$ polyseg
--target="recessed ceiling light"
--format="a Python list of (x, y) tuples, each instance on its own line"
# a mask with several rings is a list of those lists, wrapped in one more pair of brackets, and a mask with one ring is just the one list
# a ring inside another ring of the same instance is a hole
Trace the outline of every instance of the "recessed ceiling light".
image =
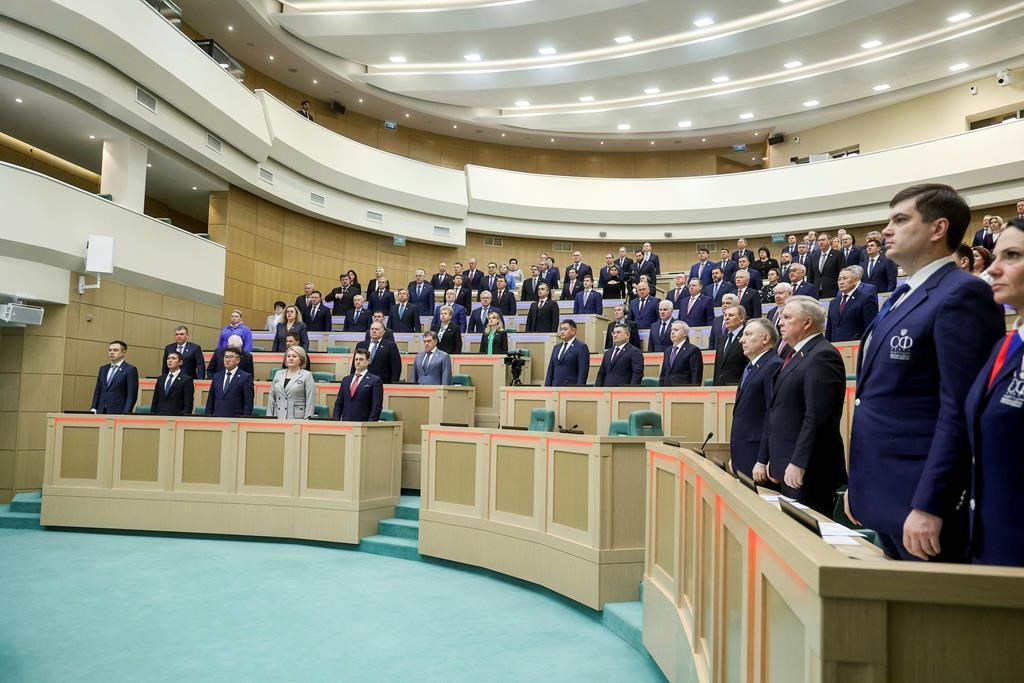
[(402, 64), (407, 62), (406, 57), (398, 55), (394, 55), (389, 57), (390, 62), (398, 64)]
[(655, 145), (655, 141), (651, 140), (653, 141), (650, 141), (650, 145)]
[(968, 12), (964, 11), (955, 14), (947, 18), (947, 21), (951, 23), (956, 23), (962, 21), (971, 17), (972, 15)]
[(269, 60), (272, 61), (276, 58), (272, 55), (269, 55)]
[(706, 138), (702, 138), (702, 142), (706, 142), (707, 140)]
[(692, 121), (686, 120), (682, 120), (677, 123), (677, 127), (684, 128), (691, 127), (692, 125)]
[(727, 82), (731, 79), (727, 76), (723, 75), (712, 78), (712, 82), (718, 84)]
[(313, 79), (313, 84), (316, 85), (318, 84), (318, 80), (317, 79)]
[(196, 186), (192, 186), (192, 190), (195, 191), (199, 190), (198, 189), (198, 187)]
[(629, 124), (617, 124), (617, 129), (621, 131), (627, 131), (631, 129), (631, 125)]
[(363, 98), (359, 98), (358, 101), (359, 103), (363, 103)]
[(228, 31), (233, 31), (234, 29), (235, 28), (231, 25), (228, 25), (227, 28)]
[(502, 132), (504, 133), (501, 133), (501, 137), (506, 137), (506, 133)]
[(891, 85), (887, 83), (885, 83), (874, 86), (873, 89), (876, 92), (882, 92), (887, 90), (891, 88)]
[(476, 62), (481, 61), (481, 55), (477, 53), (470, 53), (464, 55), (464, 60), (469, 61)]
[(152, 164), (150, 163), (148, 163), (146, 164), (147, 168), (152, 168)]
[(654, 87), (648, 87), (650, 88), (645, 88), (644, 93), (650, 95), (661, 93), (660, 88)]
[(881, 46), (881, 40), (874, 39), (861, 44), (862, 49), (870, 49)]
[(555, 139), (551, 137), (549, 141), (553, 143), (554, 141), (555, 143)]
[(557, 54), (557, 49), (553, 47), (549, 46), (545, 46), (538, 49), (538, 53), (545, 56), (548, 56)]
[(457, 124), (453, 124), (452, 127), (453, 129), (457, 129), (458, 128)]
[(779, 0), (779, 2), (783, 4), (787, 4), (793, 0)]
[(90, 135), (88, 136), (90, 140), (95, 140), (96, 138), (96, 136), (94, 135)]
[(756, 136), (754, 137), (759, 136), (759, 132), (754, 132), (753, 135)]
[(949, 70), (954, 72), (963, 70), (968, 68), (969, 64), (961, 62), (950, 66)]
[(622, 35), (615, 38), (614, 41), (618, 44), (627, 44), (633, 42), (633, 37), (629, 35)]
[(803, 106), (808, 107), (814, 107), (819, 105), (820, 103), (819, 101), (815, 99), (811, 99), (803, 102)]
[(604, 143), (606, 142), (602, 140), (599, 144), (602, 145), (606, 144)]
[(593, 102), (595, 97), (587, 95), (589, 96), (583, 96), (579, 98), (580, 103), (581, 102)]
[(693, 25), (699, 28), (709, 27), (715, 23), (713, 19), (709, 17), (703, 17), (693, 22)]
[(802, 62), (798, 60), (794, 60), (785, 63), (784, 68), (788, 69), (797, 68), (802, 66)]
[(756, 161), (756, 157), (751, 157), (752, 162), (753, 161)]
[(16, 103), (23, 103), (23, 99), (19, 97), (16, 97), (15, 100)]
[(409, 118), (410, 116), (410, 114), (409, 113), (405, 113), (405, 118)]
[(740, 114), (739, 118), (743, 119), (744, 120), (748, 120), (754, 118), (754, 114), (751, 112), (748, 112)]
[(519, 100), (515, 101), (515, 106), (518, 107), (526, 107), (530, 106), (530, 102), (527, 100)]

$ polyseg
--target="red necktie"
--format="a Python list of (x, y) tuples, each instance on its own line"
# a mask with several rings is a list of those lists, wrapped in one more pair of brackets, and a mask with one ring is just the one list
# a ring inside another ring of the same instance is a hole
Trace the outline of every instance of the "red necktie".
[(780, 369), (780, 373), (785, 369), (795, 355), (796, 351), (792, 347), (787, 354), (783, 364)]
[(848, 302), (848, 296), (850, 295), (844, 294), (842, 297), (840, 305), (840, 314), (844, 313), (846, 306)]
[(356, 392), (358, 385), (362, 375), (357, 373), (353, 378), (350, 387), (350, 396), (354, 396)]

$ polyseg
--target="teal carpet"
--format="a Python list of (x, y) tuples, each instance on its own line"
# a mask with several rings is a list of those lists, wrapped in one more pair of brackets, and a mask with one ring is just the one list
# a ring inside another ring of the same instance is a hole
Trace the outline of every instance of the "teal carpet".
[(595, 613), (571, 606), (553, 595), (481, 574), (432, 563), (412, 562), (341, 549), (288, 543), (10, 529), (0, 529), (0, 680), (10, 683), (25, 681), (356, 681), (360, 683), (403, 681), (538, 681), (639, 682), (664, 680), (654, 664), (601, 624)]

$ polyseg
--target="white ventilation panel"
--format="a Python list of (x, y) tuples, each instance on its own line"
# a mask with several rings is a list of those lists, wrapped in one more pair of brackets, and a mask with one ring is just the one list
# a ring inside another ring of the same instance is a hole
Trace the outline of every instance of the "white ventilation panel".
[(310, 202), (315, 205), (321, 207), (325, 207), (325, 196), (312, 192), (310, 194)]
[(366, 211), (366, 220), (377, 223), (383, 223), (383, 217), (382, 213), (373, 211)]
[(261, 167), (259, 170), (259, 176), (260, 180), (272, 185), (274, 182), (274, 174), (269, 170)]
[(154, 113), (157, 113), (157, 98), (153, 95), (140, 87), (137, 86), (136, 93), (136, 102)]

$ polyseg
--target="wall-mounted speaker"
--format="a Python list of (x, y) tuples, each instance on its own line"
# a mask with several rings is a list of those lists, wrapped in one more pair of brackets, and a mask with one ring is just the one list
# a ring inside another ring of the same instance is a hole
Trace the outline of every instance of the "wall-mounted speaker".
[(785, 139), (783, 134), (779, 133), (767, 138), (768, 145), (774, 145), (783, 143)]
[(336, 101), (332, 101), (330, 104), (330, 111), (336, 114), (343, 115), (346, 113), (346, 107), (340, 103)]

